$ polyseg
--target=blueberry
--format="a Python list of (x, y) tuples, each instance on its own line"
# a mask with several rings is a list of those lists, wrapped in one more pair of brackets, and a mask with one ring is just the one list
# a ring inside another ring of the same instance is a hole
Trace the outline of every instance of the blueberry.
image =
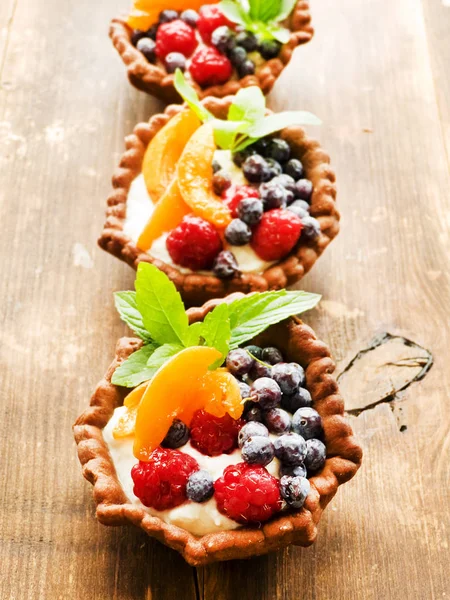
[(248, 398), (251, 394), (250, 390), (250, 386), (246, 383), (242, 381), (238, 381), (238, 385), (240, 389), (241, 398), (244, 399)]
[(247, 53), (244, 48), (240, 47), (241, 46), (237, 46), (231, 50), (228, 54), (228, 56), (233, 66), (238, 67), (244, 63), (247, 59)]
[(273, 138), (269, 146), (268, 153), (268, 157), (272, 158), (280, 163), (283, 163), (289, 160), (291, 152), (290, 146), (285, 140), (278, 138)]
[(302, 507), (310, 491), (311, 486), (309, 480), (304, 477), (283, 476), (280, 481), (280, 492), (282, 497), (290, 507), (298, 509)]
[(262, 156), (258, 155), (252, 155), (247, 158), (244, 163), (242, 168), (245, 176), (249, 182), (254, 183), (260, 183), (268, 180), (270, 174), (268, 166), (266, 162)]
[(180, 18), (187, 24), (194, 28), (197, 26), (197, 23), (199, 19), (199, 14), (194, 10), (192, 9), (188, 9), (184, 11), (181, 14)]
[(325, 444), (321, 441), (317, 439), (311, 439), (306, 441), (306, 446), (307, 452), (305, 460), (305, 465), (309, 472), (315, 472), (321, 469), (325, 463), (326, 457), (326, 449)]
[(184, 71), (186, 67), (186, 59), (184, 55), (178, 52), (170, 52), (165, 58), (165, 66), (168, 73), (174, 73), (178, 69)]
[(284, 171), (287, 175), (292, 177), (295, 181), (299, 180), (303, 177), (304, 173), (304, 169), (302, 164), (300, 160), (293, 158), (288, 161), (285, 166)]
[(260, 221), (264, 211), (262, 201), (256, 198), (249, 197), (242, 199), (237, 208), (237, 212), (240, 219), (249, 225), (256, 225)]
[(213, 190), (217, 195), (221, 196), (225, 191), (231, 187), (232, 181), (231, 176), (227, 172), (223, 170), (219, 170), (218, 172), (214, 173), (212, 180)]
[(254, 150), (254, 152), (264, 157), (266, 157), (269, 146), (271, 141), (271, 137), (263, 137), (250, 146), (250, 148)]
[(269, 167), (271, 178), (272, 180), (276, 177), (282, 174), (283, 169), (280, 163), (272, 158), (267, 158), (266, 161)]
[(239, 348), (229, 351), (226, 360), (226, 366), (229, 371), (236, 377), (240, 377), (248, 373), (254, 364), (254, 360), (246, 350)]
[(247, 58), (247, 59), (237, 66), (237, 70), (238, 72), (239, 78), (243, 78), (247, 76), (252, 75), (255, 73), (256, 67), (255, 63), (251, 60)]
[(303, 228), (301, 234), (301, 238), (304, 240), (311, 241), (317, 238), (321, 234), (321, 229), (319, 221), (313, 217), (308, 216), (304, 218), (303, 217), (302, 222)]
[(166, 436), (161, 444), (164, 447), (174, 449), (178, 448), (186, 444), (189, 438), (189, 428), (181, 420), (175, 419), (172, 423)]
[(278, 384), (284, 394), (294, 394), (300, 386), (302, 381), (304, 381), (304, 372), (300, 365), (293, 363), (279, 363), (274, 365), (272, 371), (272, 377)]
[(274, 442), (275, 455), (283, 464), (293, 466), (301, 465), (305, 460), (307, 449), (306, 443), (303, 437), (295, 433), (287, 433), (277, 438)]
[(170, 22), (175, 20), (179, 18), (179, 12), (175, 10), (168, 9), (161, 11), (159, 15), (159, 23), (161, 24)]
[(280, 408), (272, 408), (263, 414), (264, 421), (270, 432), (279, 435), (286, 433), (290, 430), (291, 424), (291, 417), (288, 412)]
[(214, 495), (214, 484), (211, 476), (206, 470), (200, 470), (191, 474), (188, 480), (186, 488), (186, 496), (192, 501), (200, 503), (208, 500)]
[(269, 379), (271, 376), (271, 370), (272, 370), (271, 366), (257, 361), (256, 360), (249, 374), (250, 378), (253, 380), (257, 380), (264, 377)]
[(238, 33), (236, 37), (236, 44), (244, 49), (248, 52), (252, 52), (256, 50), (258, 46), (258, 41), (256, 37), (253, 33), (245, 31), (241, 31), (243, 32)]
[(265, 60), (269, 60), (273, 58), (277, 57), (280, 52), (282, 44), (275, 40), (268, 40), (261, 43), (258, 48), (261, 55)]
[(149, 62), (154, 63), (156, 60), (156, 43), (150, 38), (146, 37), (139, 40), (136, 46), (137, 50), (141, 52)]
[(303, 200), (296, 200), (287, 208), (302, 219), (308, 216), (309, 216), (309, 210), (310, 208), (308, 203)]
[(292, 426), (293, 431), (299, 434), (306, 440), (321, 437), (322, 433), (322, 421), (318, 412), (310, 407), (298, 408), (293, 417)]
[(212, 164), (213, 174), (214, 174), (220, 171), (222, 168), (221, 164), (215, 159), (213, 159)]
[(282, 186), (271, 181), (260, 186), (260, 193), (262, 201), (264, 205), (265, 210), (268, 210), (276, 208), (283, 208), (287, 206), (288, 191)]
[(135, 47), (142, 38), (149, 37), (147, 33), (147, 32), (139, 30), (138, 31), (137, 29), (133, 31), (131, 38), (131, 42)]
[(302, 199), (308, 201), (310, 200), (313, 189), (312, 182), (306, 179), (301, 179), (295, 183), (295, 194), (297, 198)]
[(215, 276), (221, 279), (230, 279), (239, 273), (239, 269), (238, 264), (235, 257), (232, 252), (225, 250), (219, 253), (215, 259), (213, 265), (212, 271)]
[(246, 418), (248, 422), (262, 422), (263, 420), (263, 413), (261, 409), (256, 405), (252, 403), (253, 406), (247, 410), (246, 410), (245, 414), (245, 418)]
[(266, 426), (259, 422), (247, 422), (240, 430), (238, 436), (238, 442), (239, 448), (242, 448), (245, 443), (251, 438), (258, 437), (269, 437), (269, 432)]
[(148, 37), (155, 41), (156, 41), (156, 38), (159, 26), (159, 23), (157, 23), (153, 25), (147, 30), (146, 35)]
[(274, 365), (279, 362), (283, 361), (283, 357), (281, 353), (277, 348), (273, 347), (267, 347), (262, 350), (261, 360), (271, 365)]
[(261, 361), (262, 349), (262, 348), (258, 346), (254, 345), (249, 345), (244, 348), (244, 349), (257, 359)]
[(290, 395), (285, 394), (282, 396), (281, 405), (284, 409), (291, 413), (295, 413), (298, 409), (306, 407), (311, 407), (312, 403), (311, 395), (307, 389), (300, 387), (294, 394)]
[(289, 191), (295, 198), (296, 190), (296, 183), (293, 178), (286, 174), (282, 173), (282, 174), (277, 176), (273, 179), (272, 179), (270, 183), (280, 185)]
[(248, 157), (252, 156), (255, 152), (251, 147), (247, 147), (247, 148), (241, 151), (237, 152), (233, 154), (233, 161), (238, 167), (242, 167), (242, 166)]
[(275, 407), (281, 402), (281, 391), (278, 385), (274, 380), (267, 377), (261, 377), (253, 382), (251, 389), (251, 393), (255, 400), (264, 411)]
[(281, 465), (280, 468), (280, 476), (303, 477), (307, 477), (307, 470), (303, 463), (297, 466)]
[(246, 223), (239, 219), (233, 219), (230, 224), (226, 228), (224, 233), (226, 241), (231, 245), (240, 246), (247, 244), (250, 240), (252, 236), (252, 232)]
[(243, 459), (248, 464), (265, 466), (273, 460), (274, 456), (274, 449), (272, 443), (268, 437), (260, 437), (256, 436), (254, 437), (250, 437), (243, 445), (241, 451)]
[(225, 54), (235, 47), (235, 37), (234, 33), (229, 27), (225, 26), (220, 26), (214, 30), (211, 36), (211, 41), (212, 45), (216, 47), (221, 53)]

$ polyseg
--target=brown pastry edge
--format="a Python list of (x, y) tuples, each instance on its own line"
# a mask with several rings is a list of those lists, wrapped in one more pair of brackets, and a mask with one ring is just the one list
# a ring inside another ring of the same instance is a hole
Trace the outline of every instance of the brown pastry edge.
[[(128, 501), (119, 483), (102, 431), (117, 406), (121, 405), (126, 390), (111, 384), (112, 374), (119, 364), (143, 344), (136, 338), (121, 338), (117, 345), (115, 358), (92, 396), (89, 408), (83, 412), (74, 425), (74, 433), (84, 477), (94, 485), (93, 495), (97, 506), (96, 513), (98, 520), (105, 525), (135, 524), (148, 534), (181, 553), (189, 564), (197, 566), (220, 560), (240, 559), (262, 554), (293, 544), (307, 546), (313, 543), (317, 535), (317, 526), (325, 507), (335, 494), (339, 486), (353, 477), (360, 466), (362, 451), (344, 417), (344, 403), (333, 375), (335, 365), (325, 344), (317, 339), (312, 329), (295, 317), (270, 328), (255, 340), (262, 345), (277, 345), (289, 360), (294, 360), (305, 366), (307, 382), (315, 407), (322, 416), (328, 458), (322, 471), (310, 479), (311, 491), (302, 510), (280, 514), (258, 528), (248, 527), (197, 537), (178, 527), (167, 524)], [(218, 303), (234, 300), (235, 295), (224, 299), (215, 299), (200, 307), (187, 310), (191, 323), (200, 320)]]
[[(339, 215), (335, 201), (336, 197), (335, 174), (330, 165), (329, 155), (323, 150), (318, 142), (308, 137), (303, 129), (297, 126), (284, 129), (281, 134), (292, 146), (294, 153), (304, 164), (307, 177), (312, 181), (314, 188), (311, 203), (311, 215), (319, 220), (321, 227), (321, 234), (313, 243), (300, 245), (284, 259), (270, 267), (262, 275), (249, 273), (224, 281), (211, 275), (192, 273), (185, 274), (176, 268), (161, 261), (140, 250), (136, 245), (123, 231), (128, 193), (133, 180), (140, 173), (144, 153), (150, 141), (169, 119), (183, 109), (183, 105), (169, 105), (164, 112), (151, 117), (148, 123), (141, 123), (136, 126), (133, 133), (125, 138), (126, 149), (112, 178), (113, 190), (107, 201), (106, 221), (98, 242), (102, 248), (135, 268), (142, 261), (153, 263), (173, 280), (188, 306), (198, 305), (212, 298), (222, 297), (238, 291), (245, 293), (285, 288), (299, 281), (311, 268), (317, 259), (339, 231)], [(217, 117), (225, 119), (233, 97), (220, 99), (209, 97), (202, 102)]]
[[(314, 31), (311, 25), (311, 17), (308, 0), (299, 0), (289, 19), (289, 27), (291, 31), (290, 39), (282, 48), (279, 56), (266, 62), (264, 66), (257, 75), (247, 76), (239, 80), (232, 80), (220, 85), (203, 88), (193, 83), (200, 97), (214, 96), (220, 98), (237, 93), (239, 89), (254, 85), (258, 85), (266, 96), (271, 90), (276, 80), (289, 62), (296, 47), (308, 42), (312, 38)], [(127, 70), (128, 79), (133, 86), (158, 98), (165, 102), (180, 102), (180, 98), (174, 87), (174, 75), (168, 73), (161, 68), (148, 62), (142, 54), (131, 43), (132, 30), (127, 24), (125, 18), (114, 18), (110, 23), (109, 35)]]

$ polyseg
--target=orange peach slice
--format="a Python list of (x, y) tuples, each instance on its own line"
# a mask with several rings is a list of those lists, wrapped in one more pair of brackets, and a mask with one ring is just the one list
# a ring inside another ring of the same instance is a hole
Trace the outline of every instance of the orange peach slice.
[(148, 192), (153, 202), (157, 203), (162, 197), (175, 176), (177, 163), (186, 145), (193, 134), (202, 125), (199, 119), (190, 108), (182, 111), (169, 120), (165, 126), (159, 131), (151, 141), (145, 153), (142, 166), (142, 171)]
[(186, 145), (178, 163), (177, 174), (179, 188), (185, 202), (192, 210), (196, 214), (220, 229), (224, 228), (231, 222), (232, 218), (230, 210), (213, 191), (212, 184), (212, 161), (216, 147), (213, 128), (210, 123), (206, 123), (195, 132)]
[(172, 423), (174, 418), (179, 418), (185, 422), (186, 414), (195, 409), (201, 408), (198, 391), (202, 384), (202, 379), (208, 371), (208, 367), (221, 357), (221, 353), (215, 348), (196, 346), (192, 346), (181, 351), (170, 359), (159, 369), (151, 380), (143, 396), (138, 408), (135, 429), (134, 454), (137, 459), (147, 462), (152, 451), (160, 445)]
[(132, 390), (125, 398), (124, 405), (127, 409), (121, 417), (113, 431), (113, 437), (116, 439), (132, 436), (134, 433), (138, 406), (148, 386), (149, 382), (145, 382)]
[(218, 417), (223, 417), (227, 412), (235, 421), (242, 416), (243, 410), (243, 403), (238, 382), (226, 369), (219, 369), (207, 373), (203, 379), (204, 392), (206, 396), (204, 404), (204, 409), (208, 412)]
[(138, 240), (137, 245), (141, 250), (146, 251), (150, 249), (154, 241), (164, 233), (174, 229), (191, 210), (184, 201), (179, 190), (177, 179), (173, 179), (172, 183), (170, 184), (165, 193), (156, 205), (152, 214)]

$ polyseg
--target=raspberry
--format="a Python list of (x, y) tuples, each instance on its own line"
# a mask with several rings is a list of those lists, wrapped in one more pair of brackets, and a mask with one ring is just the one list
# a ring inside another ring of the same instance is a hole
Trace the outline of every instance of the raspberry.
[(149, 462), (140, 462), (132, 467), (131, 474), (134, 484), (134, 493), (144, 505), (160, 511), (176, 507), (186, 501), (186, 486), (190, 475), (199, 470), (199, 465), (194, 458), (177, 450), (158, 448), (151, 454)]
[(232, 74), (232, 65), (228, 58), (220, 53), (216, 48), (203, 46), (197, 49), (192, 58), (189, 69), (192, 77), (199, 85), (206, 86), (217, 85), (222, 84), (229, 80)]
[(234, 219), (238, 217), (237, 208), (241, 201), (247, 198), (254, 198), (259, 199), (260, 195), (257, 189), (250, 186), (233, 186), (227, 189), (222, 196), (223, 202), (227, 205), (230, 210)]
[(158, 30), (156, 40), (156, 52), (159, 58), (164, 59), (170, 52), (177, 52), (182, 54), (187, 57), (193, 53), (198, 43), (194, 29), (181, 20), (179, 19), (161, 25)]
[(244, 422), (241, 419), (237, 420), (232, 419), (228, 414), (222, 417), (217, 417), (212, 415), (204, 410), (198, 410), (194, 415), (191, 424), (191, 445), (204, 454), (211, 456), (216, 456), (224, 453), (228, 454), (234, 450), (238, 445), (237, 439), (239, 431)]
[(212, 34), (218, 27), (225, 26), (232, 28), (234, 28), (234, 24), (229, 21), (225, 16), (217, 5), (205, 5), (199, 10), (200, 16), (197, 22), (197, 27), (202, 38), (206, 44), (211, 43), (211, 38)]
[(221, 239), (216, 229), (209, 223), (199, 217), (187, 215), (178, 226), (171, 231), (166, 241), (166, 247), (172, 259), (175, 263), (193, 270), (208, 269), (212, 267), (215, 258), (222, 249), (222, 244)]
[(302, 228), (302, 223), (299, 217), (292, 212), (284, 209), (274, 209), (264, 213), (260, 222), (254, 229), (251, 245), (260, 258), (267, 261), (279, 260), (290, 252), (297, 242), (300, 236)]
[(243, 462), (236, 465), (228, 466), (221, 477), (215, 483), (215, 497), (219, 511), (235, 521), (242, 523), (266, 521), (281, 509), (282, 503), (277, 479), (268, 473), (264, 467), (247, 465)]

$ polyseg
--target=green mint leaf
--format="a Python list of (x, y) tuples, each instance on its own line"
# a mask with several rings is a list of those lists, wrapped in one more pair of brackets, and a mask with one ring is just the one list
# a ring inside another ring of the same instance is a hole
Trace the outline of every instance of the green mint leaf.
[(282, 290), (255, 294), (235, 301), (229, 305), (231, 329), (230, 349), (233, 349), (250, 340), (270, 326), (279, 322), (291, 316), (299, 314), (315, 307), (320, 299), (321, 295), (298, 291), (291, 291)]
[(267, 116), (254, 125), (249, 128), (248, 133), (249, 137), (258, 138), (264, 137), (271, 134), (293, 125), (320, 125), (321, 123), (320, 119), (311, 113), (304, 111), (287, 111)]
[(227, 303), (221, 303), (210, 312), (206, 316), (203, 322), (203, 326), (201, 330), (201, 336), (204, 340), (206, 346), (215, 348), (222, 354), (222, 358), (211, 365), (210, 369), (214, 369), (218, 367), (222, 364), (228, 353), (231, 333), (229, 313), (229, 309)]
[(151, 355), (146, 366), (158, 369), (170, 358), (185, 348), (183, 346), (176, 344), (165, 344), (158, 347)]
[(243, 121), (228, 121), (217, 119), (213, 121), (214, 134), (216, 145), (222, 149), (227, 150), (234, 149), (237, 136), (246, 132), (250, 125), (250, 123)]
[(176, 344), (183, 345), (188, 329), (188, 318), (181, 297), (172, 281), (161, 271), (155, 266), (141, 261), (138, 267), (135, 285), (136, 289), (136, 301), (137, 307), (142, 316), (144, 325), (147, 330), (158, 345), (169, 344)]
[(283, 20), (287, 18), (292, 12), (298, 0), (280, 0), (279, 3), (280, 7), (277, 15), (274, 16), (274, 19), (278, 22)]
[(283, 44), (287, 43), (289, 41), (291, 34), (290, 30), (284, 27), (279, 25), (275, 22), (268, 23), (266, 27), (266, 31), (270, 36), (278, 41)]
[(267, 22), (272, 19), (277, 17), (280, 10), (280, 0), (249, 0), (250, 6), (250, 15), (252, 20), (256, 21)]
[(246, 26), (249, 21), (248, 8), (248, 4), (242, 0), (222, 0), (219, 5), (221, 12), (232, 22), (237, 24)]
[(181, 70), (177, 69), (175, 73), (174, 85), (177, 91), (190, 108), (203, 123), (215, 117), (202, 105), (196, 92), (187, 82)]
[(130, 328), (137, 335), (145, 342), (150, 342), (152, 338), (149, 333), (145, 328), (141, 315), (137, 308), (136, 301), (136, 293), (132, 291), (125, 291), (123, 292), (116, 292), (114, 295), (115, 306), (121, 318)]
[(265, 116), (266, 103), (265, 98), (260, 88), (255, 86), (240, 89), (230, 107), (228, 115), (228, 121), (247, 121), (251, 123), (256, 123)]
[(246, 137), (245, 138), (242, 142), (237, 142), (233, 148), (233, 152), (238, 152), (243, 150), (257, 141), (260, 138)]
[(148, 344), (131, 354), (128, 359), (118, 366), (114, 372), (111, 380), (114, 385), (133, 388), (143, 382), (151, 379), (156, 371), (156, 369), (148, 367), (147, 363), (151, 356), (158, 346), (155, 344)]
[(203, 340), (201, 339), (202, 337), (203, 322), (195, 322), (189, 326), (186, 338), (186, 344), (185, 342), (186, 347), (202, 345)]

